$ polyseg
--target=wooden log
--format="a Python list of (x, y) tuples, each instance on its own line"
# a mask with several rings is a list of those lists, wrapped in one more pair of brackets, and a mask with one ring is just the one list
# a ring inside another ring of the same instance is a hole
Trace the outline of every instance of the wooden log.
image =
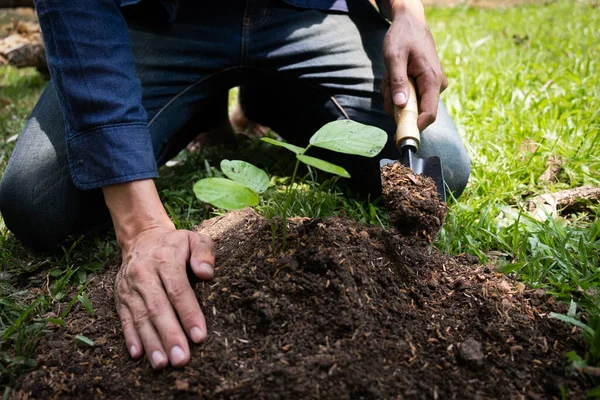
[(39, 25), (31, 22), (16, 22), (10, 31), (10, 35), (0, 40), (0, 65), (12, 65), (20, 68), (27, 67), (34, 67), (41, 71), (47, 71), (47, 66), (43, 43)]
[(528, 212), (535, 218), (539, 220), (545, 220), (549, 216), (556, 218), (559, 214), (559, 208), (566, 210), (572, 210), (572, 206), (581, 200), (587, 200), (596, 203), (600, 202), (600, 187), (590, 186), (582, 186), (580, 187), (572, 188), (553, 193), (548, 193), (536, 196), (530, 199), (527, 203), (526, 207)]

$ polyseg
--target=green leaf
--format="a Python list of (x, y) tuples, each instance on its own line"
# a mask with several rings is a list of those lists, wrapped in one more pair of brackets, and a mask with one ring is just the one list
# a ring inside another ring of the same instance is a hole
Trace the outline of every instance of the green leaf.
[(86, 309), (90, 315), (92, 318), (95, 314), (92, 303), (91, 302), (85, 293), (83, 293), (79, 295), (78, 294), (77, 298)]
[(224, 159), (222, 160), (220, 165), (223, 172), (227, 177), (236, 182), (240, 183), (258, 193), (262, 193), (268, 188), (269, 180), (268, 176), (265, 171), (245, 161), (235, 160), (232, 161)]
[(293, 152), (298, 155), (298, 154), (302, 154), (305, 150), (305, 148), (302, 148), (288, 143), (282, 142), (269, 138), (261, 138), (261, 140), (273, 145), (286, 148), (287, 149)]
[(74, 339), (78, 342), (85, 345), (92, 347), (95, 345), (94, 341), (90, 339), (85, 336), (81, 335), (76, 335)]
[(575, 301), (571, 300), (570, 306), (568, 312), (567, 311), (567, 316), (574, 318), (576, 315), (577, 308), (577, 304)]
[(589, 390), (586, 395), (589, 398), (593, 397), (597, 397), (600, 396), (600, 386), (596, 386), (595, 388)]
[(46, 319), (48, 322), (49, 323), (53, 323), (59, 326), (65, 326), (65, 324), (64, 320), (60, 318), (50, 317)]
[(341, 120), (327, 123), (313, 135), (310, 140), (311, 145), (331, 150), (342, 153), (357, 155), (368, 157), (374, 157), (382, 150), (388, 140), (388, 136), (386, 132), (376, 127), (366, 125), (350, 120)]
[(79, 270), (81, 271), (77, 271), (77, 275), (79, 282), (79, 284), (81, 284), (85, 283), (87, 279), (87, 275), (86, 271)]
[(594, 330), (584, 323), (572, 317), (562, 314), (551, 312), (550, 315), (551, 318), (554, 318), (573, 325), (581, 328), (586, 332), (591, 335), (595, 335), (595, 331)]
[(302, 162), (308, 165), (333, 174), (341, 176), (341, 177), (350, 178), (350, 174), (343, 168), (334, 164), (328, 162), (317, 158), (303, 155), (297, 155), (297, 158)]
[(206, 178), (196, 182), (193, 188), (195, 194), (198, 199), (204, 202), (209, 203), (216, 207), (231, 210), (235, 210), (242, 209), (249, 206), (253, 206), (257, 205), (259, 201), (258, 194), (242, 184), (223, 178)]

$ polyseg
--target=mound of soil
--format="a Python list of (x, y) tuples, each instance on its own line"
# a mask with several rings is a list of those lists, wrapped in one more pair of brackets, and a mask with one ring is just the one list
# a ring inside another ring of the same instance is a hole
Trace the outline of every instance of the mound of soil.
[(382, 195), (383, 203), (390, 215), (390, 219), (398, 231), (407, 236), (417, 236), (432, 242), (442, 228), (447, 211), (447, 205), (440, 200), (435, 183), (432, 179), (423, 175), (416, 174), (409, 168), (399, 162), (395, 162), (381, 167), (382, 185)]
[[(299, 219), (290, 222), (288, 250), (284, 253), (272, 252), (270, 223), (249, 210), (206, 221), (200, 228), (214, 238), (217, 263), (215, 280), (195, 284), (207, 321), (210, 335), (205, 343), (192, 346), (192, 360), (186, 368), (153, 371), (145, 359), (136, 362), (129, 358), (112, 301), (113, 279), (119, 265), (110, 266), (88, 286), (88, 294), (96, 312), (93, 318), (80, 306), (76, 306), (65, 326), (49, 332), (39, 345), (38, 367), (19, 380), (14, 398), (151, 398), (282, 399), (305, 398), (337, 399), (472, 398), (559, 398), (562, 385), (573, 398), (583, 398), (584, 388), (576, 381), (565, 379), (564, 351), (583, 349), (580, 333), (547, 316), (550, 311), (567, 311), (542, 292), (516, 284), (469, 256), (453, 258), (443, 255), (422, 240), (336, 218), (319, 221)], [(95, 341), (95, 347), (78, 344), (72, 339), (79, 333)]]

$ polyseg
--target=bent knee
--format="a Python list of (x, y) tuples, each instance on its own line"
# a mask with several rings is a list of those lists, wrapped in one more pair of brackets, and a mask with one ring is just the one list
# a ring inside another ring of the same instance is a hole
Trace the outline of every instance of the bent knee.
[(465, 151), (464, 153), (460, 153), (457, 157), (444, 165), (444, 179), (449, 191), (450, 191), (455, 198), (458, 198), (464, 191), (467, 185), (470, 176), (471, 166), (471, 162)]
[(27, 246), (37, 250), (49, 250), (57, 248), (68, 237), (61, 224), (57, 224), (54, 218), (49, 218), (41, 210), (35, 210), (40, 207), (35, 205), (31, 200), (32, 196), (32, 188), (28, 186), (26, 182), (21, 182), (9, 173), (5, 174), (0, 184), (0, 212), (7, 228), (12, 232), (14, 236)]

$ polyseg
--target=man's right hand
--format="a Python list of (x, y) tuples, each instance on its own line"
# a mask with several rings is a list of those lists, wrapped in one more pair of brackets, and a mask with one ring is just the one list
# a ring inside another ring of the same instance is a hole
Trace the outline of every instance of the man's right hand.
[(146, 180), (116, 185), (103, 188), (105, 199), (111, 213), (118, 241), (122, 251), (122, 265), (115, 282), (115, 303), (122, 325), (128, 350), (133, 358), (140, 358), (145, 352), (153, 368), (159, 369), (171, 364), (178, 367), (187, 364), (190, 358), (190, 352), (186, 335), (197, 344), (207, 336), (206, 323), (197, 299), (188, 279), (186, 271), (188, 264), (199, 279), (210, 280), (214, 274), (214, 256), (212, 252), (212, 241), (208, 236), (189, 231), (176, 229), (164, 211), (153, 182)]
[(433, 37), (426, 23), (424, 10), (420, 0), (386, 0), (384, 4), (384, 10), (392, 17), (392, 22), (385, 37), (383, 45), (384, 60), (386, 69), (381, 86), (381, 91), (384, 98), (384, 106), (387, 113), (394, 116), (394, 105), (402, 108), (406, 106), (409, 94), (409, 77), (415, 78), (419, 109), (418, 125), (420, 132), (436, 120), (440, 93), (449, 85), (437, 54)]
[(156, 227), (140, 233), (128, 249), (123, 251), (123, 262), (115, 283), (115, 304), (120, 317), (127, 346), (132, 357), (137, 358), (145, 353), (154, 369), (164, 368), (169, 362), (174, 366), (183, 366), (190, 360), (190, 353), (186, 333), (196, 344), (206, 337), (207, 332), (205, 319), (186, 273), (186, 266), (188, 262), (197, 277), (204, 280), (211, 280), (214, 274), (212, 248), (212, 242), (209, 237), (193, 232), (160, 227)]

